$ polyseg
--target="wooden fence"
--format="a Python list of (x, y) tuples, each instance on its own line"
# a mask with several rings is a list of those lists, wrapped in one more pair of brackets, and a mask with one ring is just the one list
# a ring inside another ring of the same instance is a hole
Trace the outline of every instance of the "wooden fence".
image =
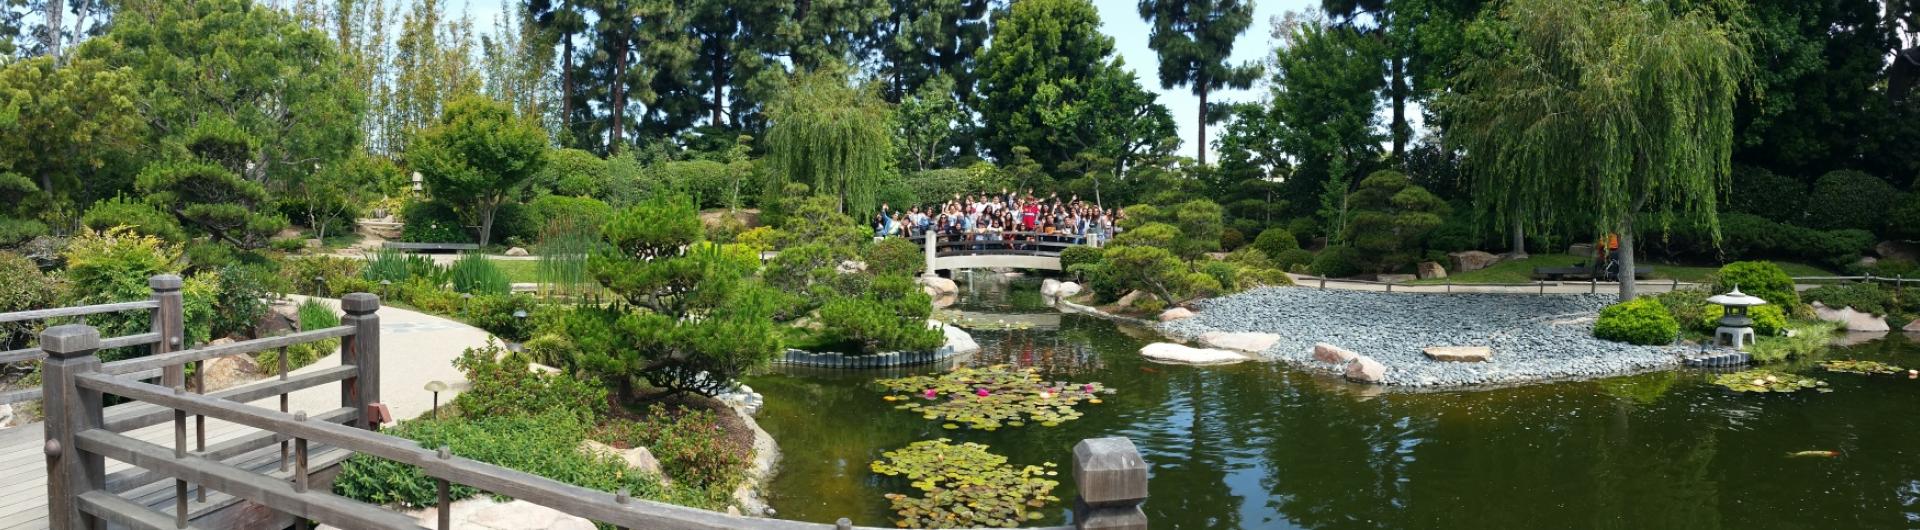
[[(184, 319), (181, 290), (183, 281), (177, 275), (159, 275), (148, 279), (152, 293), (149, 300), (25, 311), (0, 314), (0, 324), (117, 313), (129, 313), (139, 311), (151, 311), (151, 332), (102, 339), (101, 348), (112, 348), (150, 346), (152, 355), (162, 355), (182, 348)], [(185, 369), (180, 366), (169, 366), (154, 372), (140, 372), (129, 375), (146, 380), (158, 375), (166, 386), (179, 386), (185, 383)], [(0, 352), (0, 365), (11, 363), (41, 360), (47, 358), (42, 348), (35, 347)], [(31, 388), (0, 393), (0, 404), (10, 404), (41, 399), (42, 389)]]
[[(377, 432), (380, 357), (378, 298), (363, 292), (342, 297), (342, 326), (103, 364), (96, 352), (107, 344), (90, 325), (63, 325), (42, 333), (46, 446), (51, 529), (99, 529), (111, 524), (141, 529), (188, 528), (190, 484), (204, 500), (208, 488), (288, 516), (304, 527), (309, 520), (350, 529), (421, 528), (409, 515), (330, 494), (316, 474), (315, 449), (370, 455), (416, 466), (436, 479), (439, 494), (438, 529), (448, 529), (449, 489), (455, 483), (531, 502), (579, 517), (624, 528), (669, 529), (851, 529), (849, 520), (826, 524), (743, 517), (632, 498), (624, 490), (610, 494), (455, 456), (444, 447), (431, 451), (415, 442)], [(1147, 520), (1140, 507), (1147, 496), (1147, 466), (1131, 442), (1123, 437), (1083, 440), (1074, 448), (1073, 471), (1080, 495), (1074, 505), (1075, 528), (1145, 529)], [(141, 382), (129, 373), (332, 338), (341, 338), (341, 366), (250, 385), (207, 395)], [(257, 434), (211, 448), (188, 449), (186, 438), (188, 416), (210, 417), (262, 430)], [(334, 382), (341, 383), (340, 408), (315, 415), (286, 409), (286, 393)], [(129, 483), (174, 480), (174, 506), (172, 515), (115, 494)], [(170, 416), (175, 427), (172, 448), (123, 434), (127, 429), (163, 423)], [(103, 416), (103, 396), (115, 395), (150, 405), (146, 412), (116, 419)], [(232, 459), (243, 453), (270, 448), (280, 444), (278, 469), (241, 466)], [(270, 410), (245, 403), (278, 394), (282, 410)], [(133, 468), (108, 475), (103, 472), (106, 458), (131, 464)]]

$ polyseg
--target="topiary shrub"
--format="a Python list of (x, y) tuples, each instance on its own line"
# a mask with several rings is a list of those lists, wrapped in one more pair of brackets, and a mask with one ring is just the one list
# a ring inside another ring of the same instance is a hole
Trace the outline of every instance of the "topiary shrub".
[[(1199, 266), (1199, 273), (1211, 279), (1215, 290), (1222, 292), (1231, 292), (1240, 290), (1242, 285), (1240, 268), (1234, 264), (1222, 261), (1206, 261)], [(1195, 290), (1200, 290), (1203, 286), (1195, 285)]]
[(1782, 269), (1769, 261), (1744, 261), (1727, 264), (1714, 274), (1714, 293), (1725, 293), (1737, 288), (1744, 293), (1764, 299), (1769, 303), (1791, 310), (1801, 305), (1799, 294), (1795, 291), (1793, 279)]
[(893, 237), (883, 239), (869, 248), (865, 260), (869, 271), (877, 275), (890, 275), (909, 276), (921, 272), (926, 264), (926, 256), (923, 248), (908, 239)]
[(1823, 229), (1877, 229), (1882, 227), (1899, 196), (1898, 190), (1881, 178), (1858, 171), (1842, 170), (1827, 173), (1816, 181), (1807, 202), (1807, 219), (1810, 226)]
[(1075, 265), (1100, 263), (1104, 261), (1103, 252), (1098, 248), (1083, 245), (1065, 248), (1059, 255), (1060, 264), (1063, 270), (1072, 271)]
[(1231, 251), (1240, 248), (1246, 244), (1244, 233), (1236, 228), (1224, 228), (1220, 234), (1220, 250)]
[(1306, 272), (1316, 256), (1311, 252), (1303, 249), (1293, 249), (1272, 257), (1273, 264), (1281, 270), (1288, 272)]
[(1734, 189), (1747, 191), (1730, 194), (1727, 205), (1732, 211), (1755, 215), (1777, 222), (1789, 223), (1800, 221), (1806, 214), (1807, 186), (1797, 179), (1777, 174), (1762, 168), (1741, 165), (1734, 168)]
[(188, 236), (175, 217), (139, 200), (117, 197), (99, 201), (88, 207), (82, 217), (82, 225), (94, 230), (102, 231), (119, 226), (130, 226), (135, 233), (154, 236), (173, 243), (185, 242)]
[(18, 246), (36, 238), (47, 234), (49, 230), (45, 224), (37, 220), (0, 217), (0, 247), (10, 248)]
[(1293, 233), (1283, 228), (1268, 228), (1261, 232), (1252, 243), (1252, 247), (1261, 251), (1270, 257), (1277, 257), (1289, 251), (1301, 249), (1298, 241)]
[(1344, 246), (1330, 246), (1314, 257), (1308, 268), (1312, 273), (1324, 277), (1346, 277), (1360, 274), (1363, 270), (1360, 256), (1358, 251), (1350, 247)]
[(1891, 292), (1878, 284), (1872, 283), (1849, 283), (1845, 284), (1825, 285), (1803, 292), (1805, 301), (1818, 302), (1828, 307), (1837, 308), (1850, 307), (1858, 311), (1879, 315), (1886, 315), (1897, 307), (1897, 301)]
[(1672, 343), (1679, 331), (1678, 323), (1658, 299), (1650, 297), (1642, 297), (1608, 307), (1602, 310), (1594, 327), (1594, 336), (1601, 339), (1638, 345), (1663, 345)]
[(447, 203), (436, 201), (414, 201), (404, 206), (401, 216), (404, 223), (401, 239), (406, 242), (448, 243), (469, 243), (474, 241), (458, 213)]

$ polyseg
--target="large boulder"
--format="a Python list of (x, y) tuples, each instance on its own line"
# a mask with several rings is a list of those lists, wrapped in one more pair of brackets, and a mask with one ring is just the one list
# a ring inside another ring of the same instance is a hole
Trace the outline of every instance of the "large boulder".
[(953, 280), (936, 276), (920, 276), (917, 281), (929, 295), (937, 299), (943, 296), (957, 295), (958, 291), (957, 285)]
[(1075, 282), (1067, 281), (1069, 282), (1061, 282), (1057, 288), (1055, 296), (1062, 299), (1071, 298), (1080, 294), (1083, 290), (1082, 286)]
[(256, 379), (260, 369), (250, 354), (236, 354), (211, 359), (204, 363), (201, 369), (205, 371), (205, 388), (202, 392), (212, 392), (241, 385)]
[(1345, 366), (1344, 375), (1348, 380), (1364, 383), (1376, 384), (1384, 382), (1385, 366), (1370, 357), (1364, 356), (1359, 356)]
[(1177, 307), (1168, 309), (1159, 314), (1158, 320), (1162, 322), (1168, 322), (1192, 318), (1195, 314), (1190, 310), (1183, 307)]
[(1903, 331), (1908, 332), (1920, 332), (1920, 319), (1916, 319), (1903, 327)]
[(587, 453), (617, 458), (625, 462), (628, 468), (661, 478), (662, 482), (667, 482), (666, 478), (659, 462), (647, 447), (639, 447), (623, 450), (612, 447), (593, 440), (584, 440), (581, 445), (581, 450)]
[(1058, 290), (1061, 282), (1055, 279), (1049, 278), (1043, 280), (1040, 287), (1040, 294), (1045, 298), (1054, 298), (1058, 296)]
[(1251, 360), (1248, 356), (1235, 352), (1217, 349), (1204, 349), (1169, 343), (1152, 343), (1141, 349), (1141, 353), (1147, 360), (1168, 363), (1204, 365), (1237, 363)]
[(508, 249), (505, 253), (506, 256), (515, 257), (522, 257), (529, 256), (529, 252), (525, 249), (521, 247), (513, 247)]
[(1816, 301), (1812, 306), (1818, 319), (1845, 324), (1845, 331), (1860, 332), (1879, 332), (1890, 331), (1890, 327), (1884, 318), (1867, 313), (1855, 310), (1850, 307), (1836, 309), (1828, 307)]
[(1116, 306), (1121, 307), (1131, 307), (1135, 301), (1144, 296), (1150, 296), (1139, 290), (1133, 290), (1119, 298), (1115, 303)]
[(1280, 340), (1280, 336), (1276, 334), (1253, 332), (1216, 332), (1204, 333), (1198, 337), (1198, 341), (1203, 345), (1210, 348), (1239, 351), (1249, 353), (1260, 353), (1271, 347)]
[(1883, 259), (1897, 259), (1909, 261), (1920, 261), (1920, 245), (1897, 241), (1883, 241), (1875, 245), (1874, 252)]
[(1493, 352), (1489, 347), (1473, 346), (1446, 346), (1444, 347), (1427, 347), (1422, 352), (1428, 357), (1436, 361), (1447, 362), (1483, 362), (1489, 360)]
[(942, 350), (951, 350), (952, 355), (960, 355), (978, 352), (981, 348), (977, 342), (970, 334), (960, 327), (946, 324), (929, 319), (929, 327), (936, 326), (943, 332), (945, 340)]
[(1316, 343), (1313, 350), (1313, 358), (1318, 361), (1338, 365), (1343, 365), (1360, 357), (1357, 353), (1326, 343)]
[(1427, 261), (1419, 263), (1416, 268), (1418, 278), (1423, 280), (1434, 279), (1442, 279), (1448, 276), (1447, 271), (1442, 265), (1436, 262)]
[(1452, 265), (1451, 270), (1458, 272), (1474, 271), (1484, 269), (1499, 262), (1501, 258), (1493, 254), (1478, 250), (1448, 253)]
[(0, 430), (9, 427), (16, 419), (16, 414), (11, 404), (0, 404)]

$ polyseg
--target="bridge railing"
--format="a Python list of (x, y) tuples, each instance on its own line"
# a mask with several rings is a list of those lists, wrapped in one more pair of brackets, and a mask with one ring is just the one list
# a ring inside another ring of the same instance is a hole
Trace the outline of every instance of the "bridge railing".
[(950, 268), (940, 266), (938, 259), (983, 256), (1029, 256), (1047, 258), (1057, 257), (1065, 249), (1076, 246), (1100, 246), (1102, 239), (1099, 233), (1080, 234), (1019, 231), (1009, 231), (978, 234), (946, 235), (934, 233), (911, 236), (906, 239), (923, 245), (926, 262), (925, 273), (931, 276), (937, 269)]
[[(286, 336), (105, 364), (96, 356), (103, 343), (96, 329), (81, 324), (48, 328), (40, 340), (47, 357), (43, 369), (48, 408), (45, 451), (48, 457), (50, 526), (56, 530), (105, 528), (108, 523), (137, 528), (187, 528), (187, 485), (192, 482), (294, 517), (304, 527), (307, 519), (342, 528), (389, 529), (422, 527), (409, 515), (337, 496), (315, 485), (309, 458), (313, 443), (415, 466), (437, 480), (439, 529), (449, 529), (450, 485), (462, 484), (622, 528), (671, 529), (852, 529), (846, 518), (833, 525), (737, 516), (633, 498), (624, 490), (610, 494), (455, 456), (444, 445), (436, 450), (421, 448), (417, 442), (376, 432), (368, 406), (377, 403), (380, 353), (376, 296), (358, 292), (342, 298), (343, 326)], [(334, 337), (342, 338), (342, 367), (237, 390), (247, 395), (199, 395), (127, 378), (128, 371)], [(1140, 506), (1147, 497), (1147, 466), (1132, 443), (1123, 437), (1082, 440), (1074, 449), (1072, 472), (1080, 493), (1073, 506), (1075, 529), (1146, 529), (1146, 518)], [(188, 451), (185, 436), (187, 415), (206, 416), (262, 430), (261, 440), (293, 443), (293, 469), (284, 477), (259, 473), (227, 463), (205, 450)], [(103, 416), (102, 401), (109, 393), (156, 406), (173, 417), (176, 437), (172, 448), (115, 432), (113, 421)], [(134, 465), (131, 473), (175, 480), (175, 513), (172, 517), (115, 494), (103, 467), (107, 458)], [(260, 392), (281, 392), (339, 380), (342, 410), (311, 418), (305, 411), (272, 410), (245, 404)], [(350, 425), (334, 423), (341, 411)]]
[[(143, 311), (151, 311), (151, 332), (102, 339), (102, 348), (150, 346), (152, 355), (161, 355), (182, 348), (184, 320), (181, 277), (174, 275), (158, 275), (148, 279), (152, 295), (146, 300), (0, 313), (0, 324), (31, 322), (51, 319)], [(43, 348), (32, 347), (0, 352), (0, 365), (46, 359)], [(185, 368), (171, 365), (157, 372), (133, 374), (140, 378), (161, 377), (164, 384), (172, 386), (185, 384)], [(0, 405), (40, 400), (43, 392), (38, 387), (0, 393)]]

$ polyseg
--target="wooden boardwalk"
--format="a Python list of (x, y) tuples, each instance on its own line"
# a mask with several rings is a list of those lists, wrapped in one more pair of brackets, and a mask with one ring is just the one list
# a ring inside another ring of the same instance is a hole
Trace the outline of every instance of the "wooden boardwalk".
[[(483, 346), (488, 335), (482, 331), (453, 321), (387, 306), (381, 309), (383, 340), (389, 354), (383, 358), (382, 367), (389, 376), (381, 381), (382, 392), (395, 418), (414, 417), (430, 409), (431, 396), (421, 389), (426, 380), (439, 379), (459, 389), (465, 387), (461, 375), (449, 362), (467, 348)], [(0, 430), (0, 530), (48, 528), (46, 457), (43, 452), (43, 431), (40, 422)], [(315, 417), (340, 408), (339, 384), (328, 384), (293, 392), (289, 398), (289, 411), (306, 411)], [(208, 450), (254, 435), (260, 435), (260, 430), (210, 418), (206, 419)], [(172, 515), (172, 480), (150, 483), (123, 494)], [(127, 435), (172, 448), (173, 426), (170, 420), (159, 425), (128, 431)], [(279, 452), (277, 444), (241, 458), (262, 472), (277, 469)], [(110, 423), (115, 417), (156, 409), (153, 405), (133, 403), (108, 408), (105, 415)], [(311, 365), (294, 371), (293, 376), (340, 367), (340, 357), (337, 352)], [(227, 495), (210, 492), (206, 503), (189, 503), (193, 513), (224, 506), (233, 500)], [(312, 449), (316, 469), (342, 458), (345, 453), (317, 446)], [(258, 407), (278, 410), (277, 396), (250, 402)], [(108, 459), (106, 469), (109, 476), (131, 466)], [(195, 442), (190, 419), (188, 437), (190, 446)], [(453, 393), (443, 393), (440, 399), (451, 400)]]

